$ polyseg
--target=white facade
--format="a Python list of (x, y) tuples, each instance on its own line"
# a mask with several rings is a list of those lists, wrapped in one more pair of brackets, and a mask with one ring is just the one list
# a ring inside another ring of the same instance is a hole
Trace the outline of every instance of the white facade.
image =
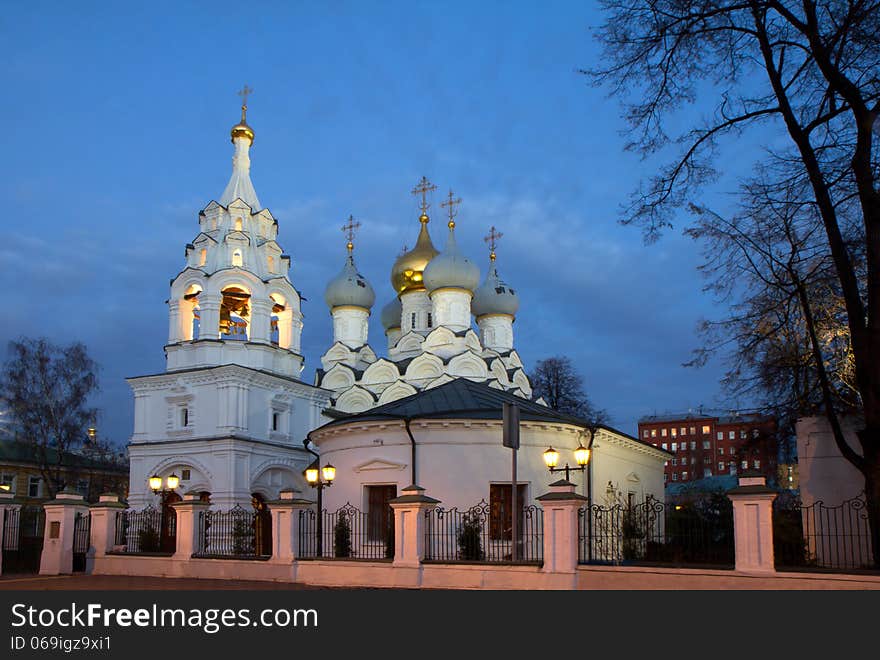
[[(413, 446), (403, 421), (375, 421), (335, 425), (312, 432), (311, 439), (320, 450), (322, 464), (331, 463), (337, 470), (337, 478), (331, 488), (325, 489), (323, 496), (325, 507), (331, 511), (349, 502), (364, 511), (368, 508), (368, 486), (394, 485), (398, 494), (415, 480), (430, 496), (441, 500), (443, 508), (469, 508), (482, 500), (489, 501), (491, 484), (509, 484), (511, 480), (511, 451), (501, 445), (502, 428), (500, 420), (425, 420), (411, 421), (410, 430), (415, 441), (416, 475), (413, 474)], [(626, 498), (630, 492), (638, 503), (649, 495), (663, 500), (663, 462), (669, 457), (665, 452), (611, 430), (599, 429), (594, 440), (591, 462), (594, 503), (602, 502), (609, 481)], [(590, 442), (583, 428), (567, 424), (523, 421), (521, 425), (521, 446), (518, 452), (518, 483), (526, 485), (526, 504), (533, 504), (536, 497), (546, 493), (549, 484), (562, 477), (559, 473), (551, 474), (544, 463), (543, 452), (551, 445), (561, 453), (560, 466), (567, 460), (574, 465), (573, 451), (580, 444)], [(586, 472), (571, 472), (571, 481), (577, 485), (577, 492), (586, 496)]]
[(288, 277), (290, 259), (277, 243), (278, 225), (268, 209), (261, 209), (249, 175), (253, 130), (246, 124), (243, 109), (242, 122), (231, 130), (234, 147), (233, 173), (220, 202), (213, 201), (199, 213), (199, 233), (186, 248), (186, 266), (172, 281), (169, 301), (169, 325), (165, 373), (128, 379), (134, 394), (134, 429), (129, 450), (131, 464), (129, 504), (137, 508), (157, 501), (146, 483), (150, 476), (166, 477), (173, 473), (181, 479), (179, 494), (192, 490), (210, 494), (211, 502), (222, 508), (250, 504), (253, 495), (274, 500), (282, 488), (303, 487), (302, 472), (313, 457), (300, 444), (308, 431), (322, 423), (321, 411), (329, 405), (329, 393), (299, 380), (304, 365), (299, 342), (303, 326), (299, 295)]

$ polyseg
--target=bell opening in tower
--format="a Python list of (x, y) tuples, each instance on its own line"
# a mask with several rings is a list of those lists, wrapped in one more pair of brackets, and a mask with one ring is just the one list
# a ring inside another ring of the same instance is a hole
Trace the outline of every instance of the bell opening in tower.
[(251, 295), (239, 287), (232, 286), (222, 290), (222, 295), (220, 311), (219, 331), (222, 339), (228, 340), (247, 341), (250, 316), (249, 304)]

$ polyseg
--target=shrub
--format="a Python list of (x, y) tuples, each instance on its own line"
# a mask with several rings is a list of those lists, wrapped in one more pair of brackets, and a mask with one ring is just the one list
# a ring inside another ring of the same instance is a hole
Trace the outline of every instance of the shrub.
[(481, 523), (478, 515), (473, 515), (465, 513), (463, 517), (461, 526), (458, 533), (458, 542), (461, 560), (480, 561), (485, 557), (481, 545)]
[(334, 543), (335, 557), (340, 558), (350, 557), (352, 548), (351, 541), (351, 527), (346, 512), (341, 511), (334, 527)]

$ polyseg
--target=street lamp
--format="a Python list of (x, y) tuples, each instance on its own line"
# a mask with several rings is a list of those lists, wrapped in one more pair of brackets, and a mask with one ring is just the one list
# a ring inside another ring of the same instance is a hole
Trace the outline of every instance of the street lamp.
[(560, 456), (559, 452), (550, 446), (544, 453), (543, 457), (546, 465), (551, 473), (564, 471), (566, 481), (570, 480), (570, 471), (586, 471), (591, 455), (591, 450), (584, 447), (581, 443), (574, 451), (575, 462), (577, 463), (577, 467), (570, 467), (567, 461), (563, 467), (557, 467)]
[(168, 496), (173, 493), (179, 485), (179, 477), (173, 473), (166, 478), (163, 488), (163, 479), (157, 474), (152, 475), (148, 480), (149, 486), (153, 493), (161, 496), (160, 524), (160, 549), (165, 550), (165, 545), (170, 544), (171, 540), (170, 528), (167, 523), (168, 518), (166, 514)]
[[(319, 464), (317, 458), (305, 471), (306, 482), (313, 488), (317, 488), (317, 508), (316, 531), (316, 556), (321, 557), (323, 553), (322, 534), (323, 511), (322, 504), (322, 493), (324, 488), (332, 485), (336, 475), (336, 468), (329, 463), (319, 470)], [(320, 473), (322, 478), (318, 478)]]

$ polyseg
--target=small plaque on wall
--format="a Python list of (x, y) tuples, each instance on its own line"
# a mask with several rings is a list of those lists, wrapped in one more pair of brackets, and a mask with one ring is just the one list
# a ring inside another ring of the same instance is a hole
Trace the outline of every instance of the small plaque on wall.
[(59, 538), (60, 534), (60, 521), (51, 521), (50, 524), (49, 535), (50, 539), (55, 539)]

